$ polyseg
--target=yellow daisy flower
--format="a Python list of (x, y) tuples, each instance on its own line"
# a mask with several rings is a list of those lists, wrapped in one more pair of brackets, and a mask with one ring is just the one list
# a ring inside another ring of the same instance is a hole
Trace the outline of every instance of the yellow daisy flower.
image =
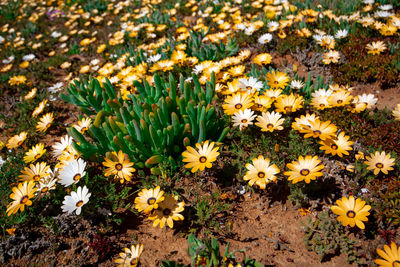
[(155, 228), (158, 224), (160, 228), (163, 228), (166, 224), (171, 228), (173, 228), (173, 221), (181, 220), (185, 220), (184, 219), (183, 215), (180, 214), (180, 212), (184, 211), (184, 207), (185, 203), (183, 202), (177, 202), (178, 198), (177, 196), (166, 196), (164, 200), (163, 201), (159, 203), (158, 209), (154, 210), (153, 211), (149, 217), (150, 220), (154, 220), (153, 225)]
[(11, 149), (19, 147), (25, 140), (27, 136), (27, 132), (21, 132), (21, 133), (10, 138), (7, 143), (6, 147), (9, 149)]
[(392, 112), (392, 114), (395, 119), (395, 120), (400, 121), (400, 104), (397, 104), (395, 108)]
[(323, 54), (323, 57), (322, 62), (326, 65), (328, 65), (332, 63), (338, 63), (340, 58), (340, 56), (339, 52), (334, 50), (330, 50), (330, 51)]
[(325, 151), (326, 154), (338, 155), (339, 157), (343, 157), (343, 153), (345, 155), (349, 155), (349, 151), (353, 150), (352, 145), (354, 143), (353, 141), (349, 141), (350, 137), (349, 136), (345, 136), (345, 132), (342, 132), (337, 135), (336, 139), (326, 139), (322, 141), (318, 142), (322, 145), (320, 148), (321, 150)]
[(132, 167), (135, 164), (129, 160), (128, 156), (121, 151), (119, 151), (118, 154), (116, 152), (112, 152), (110, 156), (114, 159), (105, 158), (105, 162), (102, 163), (103, 165), (107, 167), (107, 168), (104, 173), (105, 177), (106, 176), (114, 175), (117, 178), (119, 178), (121, 183), (123, 183), (125, 179), (127, 181), (131, 181), (131, 179), (132, 173), (136, 171), (136, 169)]
[(126, 267), (130, 266), (135, 267), (138, 265), (140, 256), (141, 256), (143, 249), (143, 244), (139, 244), (135, 246), (133, 245), (129, 248), (124, 248), (124, 252), (119, 253), (119, 258), (115, 259), (114, 261), (117, 265), (119, 267)]
[(313, 137), (314, 138), (318, 138), (322, 140), (331, 139), (336, 139), (336, 137), (337, 127), (329, 121), (321, 121), (318, 119), (312, 121), (311, 120), (309, 125), (304, 125), (300, 132), (305, 134), (305, 138)]
[(48, 101), (46, 98), (45, 100), (41, 101), (38, 106), (38, 107), (35, 108), (32, 114), (32, 117), (35, 117), (41, 113), (42, 113)]
[(52, 112), (46, 114), (41, 117), (39, 122), (37, 124), (36, 128), (38, 132), (44, 132), (50, 127), (52, 122), (53, 122), (54, 118), (54, 116)]
[(257, 123), (254, 124), (262, 129), (260, 130), (264, 132), (270, 131), (268, 132), (272, 132), (275, 130), (283, 130), (283, 126), (282, 126), (285, 120), (280, 113), (278, 113), (273, 111), (271, 112), (263, 112), (262, 115), (257, 117)]
[(398, 248), (395, 242), (391, 242), (390, 248), (388, 245), (384, 245), (384, 250), (378, 249), (376, 249), (376, 251), (380, 257), (384, 258), (382, 259), (375, 259), (374, 262), (380, 267), (399, 267), (400, 265), (400, 245)]
[(392, 156), (391, 155), (384, 152), (385, 151), (381, 152), (376, 151), (375, 154), (371, 153), (370, 156), (366, 156), (366, 161), (364, 162), (367, 166), (368, 171), (369, 170), (373, 170), (374, 174), (374, 175), (378, 175), (380, 171), (381, 172), (388, 175), (388, 171), (394, 170), (392, 166), (396, 165), (395, 164), (395, 159), (390, 157)]
[(288, 75), (285, 73), (278, 71), (272, 71), (267, 74), (267, 84), (273, 89), (284, 89), (288, 84), (290, 79)]
[(254, 57), (253, 60), (254, 63), (260, 65), (267, 65), (271, 63), (272, 57), (271, 55), (267, 53), (262, 53), (264, 54), (260, 54)]
[(31, 148), (28, 152), (25, 153), (24, 159), (25, 163), (35, 162), (38, 159), (46, 152), (46, 149), (44, 149), (44, 144), (40, 143)]
[(334, 107), (339, 107), (344, 106), (350, 104), (351, 101), (353, 97), (349, 91), (343, 89), (339, 89), (331, 94), (328, 98), (328, 104)]
[(386, 44), (382, 41), (378, 41), (376, 42), (372, 42), (371, 44), (367, 44), (366, 47), (366, 49), (369, 51), (366, 53), (374, 55), (379, 55), (379, 54), (387, 49)]
[(290, 181), (294, 184), (303, 180), (307, 183), (310, 183), (311, 180), (315, 180), (318, 177), (322, 176), (324, 174), (320, 171), (325, 167), (318, 158), (317, 156), (312, 157), (311, 155), (305, 157), (299, 156), (298, 161), (294, 161), (291, 163), (287, 163), (287, 167), (291, 170), (284, 172), (284, 175), (289, 176), (288, 179)]
[(265, 158), (261, 155), (257, 158), (252, 159), (253, 164), (247, 163), (246, 167), (248, 170), (246, 174), (243, 178), (245, 181), (249, 181), (249, 186), (253, 186), (254, 183), (260, 187), (260, 189), (265, 189), (268, 183), (276, 181), (277, 177), (275, 175), (279, 173), (280, 171), (278, 167), (275, 164), (271, 165), (269, 159)]
[(240, 110), (244, 111), (245, 109), (250, 108), (253, 104), (253, 102), (252, 95), (247, 93), (240, 93), (240, 92), (228, 97), (225, 100), (223, 105), (222, 106), (224, 110), (224, 112), (228, 115), (232, 115), (239, 111)]
[(332, 212), (340, 216), (336, 219), (339, 221), (345, 226), (349, 225), (353, 228), (356, 224), (360, 229), (365, 229), (365, 225), (364, 225), (363, 221), (368, 221), (369, 210), (371, 209), (371, 206), (365, 204), (365, 202), (360, 199), (355, 199), (352, 195), (348, 198), (344, 197), (343, 196), (341, 200), (337, 200), (336, 203), (338, 205), (331, 206)]
[(29, 168), (25, 167), (23, 171), (20, 172), (23, 173), (17, 177), (19, 177), (21, 181), (38, 181), (42, 178), (49, 176), (49, 172), (50, 166), (49, 166), (44, 162), (40, 162), (42, 163), (36, 163), (36, 165), (30, 164)]
[(13, 193), (11, 195), (10, 193), (10, 198), (14, 200), (14, 201), (9, 204), (7, 208), (7, 216), (9, 216), (18, 212), (19, 209), (22, 213), (24, 211), (25, 205), (30, 206), (32, 205), (32, 201), (30, 199), (34, 197), (34, 193), (36, 190), (34, 181), (26, 181), (23, 183), (19, 183), (17, 187), (12, 188)]
[(214, 142), (209, 143), (208, 139), (201, 146), (198, 142), (196, 145), (197, 150), (190, 146), (186, 147), (187, 150), (182, 153), (183, 158), (182, 162), (189, 162), (184, 166), (187, 168), (192, 168), (191, 172), (193, 173), (198, 170), (202, 171), (206, 168), (211, 168), (212, 164), (211, 163), (215, 161), (217, 157), (220, 153), (216, 151), (218, 151), (219, 147), (214, 147)]
[(295, 117), (295, 122), (292, 123), (292, 128), (295, 130), (300, 131), (306, 128), (311, 126), (311, 122), (316, 120), (320, 118), (313, 113), (311, 114), (307, 113), (306, 115), (301, 115), (300, 117), (296, 118)]
[(29, 100), (35, 97), (37, 92), (37, 88), (33, 88), (29, 93), (24, 96), (25, 101), (26, 100)]
[(160, 189), (159, 185), (155, 188), (149, 189), (142, 189), (138, 194), (139, 196), (135, 198), (135, 209), (136, 209), (140, 212), (142, 211), (147, 214), (151, 212), (153, 210), (158, 208), (159, 203), (163, 201), (165, 197), (162, 195), (164, 195), (164, 191), (160, 190)]
[(84, 132), (88, 130), (91, 124), (91, 119), (89, 118), (82, 118), (79, 122), (78, 120), (78, 124), (75, 124), (71, 126), (75, 128), (79, 131), (79, 132), (83, 134)]
[(252, 109), (257, 111), (261, 111), (261, 112), (265, 111), (269, 108), (270, 108), (273, 102), (273, 101), (270, 97), (263, 95), (259, 95), (261, 96), (255, 96), (254, 99), (254, 105)]
[(299, 96), (292, 94), (288, 95), (280, 95), (276, 100), (275, 104), (276, 112), (281, 112), (285, 114), (293, 112), (295, 112), (303, 107), (303, 103), (304, 101), (302, 96)]

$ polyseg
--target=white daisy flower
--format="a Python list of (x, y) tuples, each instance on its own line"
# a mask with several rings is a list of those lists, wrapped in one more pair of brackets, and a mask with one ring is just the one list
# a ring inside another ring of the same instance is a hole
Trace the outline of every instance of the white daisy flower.
[(36, 56), (33, 54), (29, 54), (24, 56), (23, 56), (22, 60), (25, 61), (30, 61), (34, 59), (35, 59)]
[(253, 34), (255, 32), (255, 28), (254, 25), (251, 25), (245, 29), (245, 34), (249, 36)]
[(330, 43), (334, 41), (334, 37), (330, 35), (323, 35), (320, 41), (317, 42), (320, 44), (320, 42), (324, 41), (328, 43)]
[(394, 17), (392, 17), (391, 24), (391, 25), (395, 27), (400, 28), (400, 18)]
[(314, 29), (314, 32), (319, 35), (325, 36), (326, 34), (326, 32), (322, 30), (318, 29)]
[(49, 95), (48, 98), (49, 101), (52, 102), (58, 99), (56, 98), (58, 97), (51, 95)]
[(381, 10), (383, 11), (379, 11), (375, 12), (375, 17), (384, 18), (385, 18), (395, 15), (391, 12), (387, 12), (389, 11)]
[(58, 174), (58, 168), (54, 167), (53, 171), (50, 167), (47, 172), (49, 174), (45, 177), (48, 178), (52, 178), (50, 179), (57, 178)]
[(324, 36), (325, 35), (316, 34), (312, 36), (313, 38), (316, 42), (320, 42)]
[(98, 59), (94, 59), (90, 61), (90, 64), (93, 66), (98, 66), (98, 65), (100, 62), (100, 60)]
[(372, 94), (368, 94), (364, 93), (364, 94), (356, 96), (355, 101), (356, 99), (357, 103), (364, 103), (366, 104), (368, 109), (370, 109), (374, 107), (378, 100), (378, 99), (374, 97), (376, 96)]
[(298, 89), (296, 90), (300, 89), (305, 85), (302, 81), (298, 80), (293, 80), (292, 82), (291, 80), (290, 87), (293, 89)]
[(2, 159), (1, 155), (0, 158), (0, 170), (1, 168), (6, 161)]
[(340, 29), (342, 30), (338, 30), (335, 34), (335, 38), (337, 39), (341, 39), (344, 38), (348, 36), (348, 30), (344, 29)]
[(15, 57), (13, 56), (11, 56), (6, 59), (2, 60), (3, 65), (4, 64), (8, 64), (14, 61)]
[(241, 78), (238, 80), (239, 84), (238, 87), (247, 91), (253, 93), (256, 91), (261, 91), (259, 90), (263, 87), (263, 83), (255, 78), (253, 77), (249, 77), (248, 79), (246, 78)]
[(393, 9), (393, 6), (390, 4), (387, 4), (379, 6), (379, 10), (380, 9), (384, 11), (387, 11)]
[(73, 184), (78, 182), (86, 173), (85, 171), (86, 163), (85, 161), (79, 158), (79, 159), (68, 162), (66, 166), (59, 172), (59, 183), (67, 187)]
[(55, 31), (51, 33), (51, 37), (56, 38), (60, 37), (62, 34), (59, 32)]
[(320, 89), (312, 93), (312, 97), (315, 98), (323, 97), (327, 97), (331, 95), (332, 95), (333, 91), (330, 89)]
[(205, 68), (203, 64), (199, 63), (201, 64), (199, 64), (194, 67), (192, 72), (196, 74), (202, 73)]
[(245, 24), (241, 23), (239, 24), (237, 24), (236, 27), (239, 31), (240, 30), (244, 31), (246, 28)]
[(63, 85), (63, 83), (61, 82), (59, 82), (57, 83), (52, 86), (47, 88), (48, 92), (52, 93), (54, 94), (58, 92), (62, 89)]
[(269, 22), (267, 25), (269, 33), (270, 32), (276, 31), (279, 27), (279, 22), (273, 21)]
[(82, 189), (82, 187), (78, 187), (77, 191), (72, 191), (70, 195), (65, 196), (63, 203), (64, 205), (60, 208), (62, 208), (63, 212), (67, 212), (69, 214), (73, 213), (75, 211), (76, 215), (79, 215), (81, 212), (82, 206), (86, 204), (88, 202), (91, 195), (88, 191), (87, 187), (85, 185)]
[(253, 111), (250, 109), (245, 109), (244, 111), (240, 110), (233, 115), (232, 118), (234, 124), (232, 125), (235, 126), (239, 126), (240, 131), (241, 130), (244, 128), (248, 127), (248, 125), (252, 125), (253, 123), (253, 121), (257, 115), (254, 115), (254, 111)]
[(258, 43), (263, 44), (265, 44), (271, 41), (273, 37), (272, 34), (268, 33), (266, 33), (262, 35), (258, 38)]
[(5, 39), (4, 37), (0, 36), (0, 44), (4, 43)]
[(56, 187), (57, 178), (56, 180), (55, 177), (48, 176), (39, 180), (39, 184), (37, 186), (37, 193), (41, 193), (43, 194), (51, 190), (54, 190)]
[(374, 4), (375, 0), (363, 0), (363, 3), (366, 4), (370, 4), (370, 5)]
[(114, 84), (118, 82), (119, 80), (120, 79), (116, 76), (114, 76), (109, 79), (109, 80), (111, 84)]
[(161, 59), (161, 55), (159, 54), (155, 54), (157, 55), (150, 56), (147, 60), (148, 63), (154, 63), (160, 60)]

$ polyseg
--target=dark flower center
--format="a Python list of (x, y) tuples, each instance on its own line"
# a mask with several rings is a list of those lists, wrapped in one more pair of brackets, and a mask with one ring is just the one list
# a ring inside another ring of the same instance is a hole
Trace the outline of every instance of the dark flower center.
[(83, 201), (81, 200), (76, 203), (76, 207), (81, 207), (83, 205)]
[(208, 159), (204, 156), (201, 156), (199, 159), (200, 163), (205, 163), (207, 160)]
[(40, 175), (36, 175), (38, 174), (34, 175), (33, 178), (32, 176), (33, 180), (38, 181), (40, 179)]
[(376, 163), (376, 167), (380, 169), (384, 167), (385, 166), (381, 163)]
[(135, 257), (136, 258), (132, 258), (132, 260), (130, 262), (131, 265), (137, 265), (137, 258)]
[(147, 200), (148, 205), (152, 205), (156, 202), (156, 198), (152, 197)]
[(271, 129), (275, 126), (271, 123), (268, 123), (267, 126), (268, 129)]
[(30, 198), (26, 195), (22, 197), (20, 201), (20, 204), (25, 204), (29, 199)]
[(261, 104), (257, 104), (258, 109), (259, 108), (262, 108), (264, 106)]
[(235, 109), (241, 109), (242, 108), (242, 104), (240, 103), (236, 103), (238, 104), (235, 104), (234, 108), (235, 106)]
[(123, 169), (123, 165), (121, 163), (117, 163), (116, 165), (115, 163), (115, 168), (117, 171), (121, 171)]
[(292, 106), (285, 106), (284, 109), (286, 112), (290, 112), (292, 110)]
[(43, 193), (46, 193), (48, 191), (48, 187), (45, 187), (41, 189), (42, 194)]
[(356, 214), (353, 210), (349, 210), (348, 212), (347, 210), (346, 216), (350, 218), (354, 218), (356, 215)]
[(264, 178), (265, 177), (265, 173), (261, 171), (259, 172), (258, 172), (257, 176), (260, 178)]
[(243, 123), (247, 123), (247, 119), (242, 119), (241, 122)]
[(331, 147), (333, 150), (337, 150), (338, 148), (339, 147), (335, 144), (332, 144)]
[(321, 131), (319, 130), (314, 130), (313, 133), (315, 136), (319, 136), (321, 133)]
[(40, 158), (42, 156), (39, 154), (41, 153), (37, 154), (33, 157), (36, 159)]
[(343, 102), (343, 100), (337, 100), (338, 105), (339, 104), (342, 104)]
[(167, 208), (163, 210), (163, 215), (168, 216), (171, 214), (171, 210)]
[(392, 263), (392, 267), (400, 267), (400, 260), (394, 260)]
[(301, 175), (306, 176), (311, 172), (307, 169), (302, 169), (300, 172)]
[(73, 178), (74, 181), (79, 181), (81, 177), (81, 174), (78, 173), (74, 175)]
[(318, 106), (323, 107), (326, 105), (322, 103)]

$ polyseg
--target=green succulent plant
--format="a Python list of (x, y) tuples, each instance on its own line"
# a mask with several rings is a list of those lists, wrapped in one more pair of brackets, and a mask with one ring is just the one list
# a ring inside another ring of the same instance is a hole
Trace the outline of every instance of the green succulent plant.
[[(89, 139), (73, 127), (69, 128), (68, 132), (74, 139), (74, 148), (81, 153), (83, 157), (93, 160), (101, 160), (108, 152), (121, 150), (128, 155), (137, 167), (141, 168), (145, 166), (149, 168), (163, 161), (169, 161), (173, 166), (177, 166), (176, 160), (186, 146), (209, 139), (221, 142), (229, 130), (225, 128), (214, 104), (216, 100), (215, 93), (215, 78), (213, 74), (206, 86), (201, 86), (197, 77), (193, 74), (193, 83), (186, 82), (181, 75), (179, 87), (171, 73), (167, 82), (157, 74), (154, 77), (154, 86), (149, 85), (147, 81), (133, 83), (137, 90), (137, 94), (130, 94), (128, 100), (123, 100), (119, 91), (114, 89), (113, 85), (107, 79), (102, 85), (95, 79), (91, 78), (89, 82), (85, 81), (72, 83), (67, 89), (68, 94), (60, 97), (65, 101), (77, 105), (83, 113), (95, 117), (94, 122), (88, 129)], [(156, 167), (151, 171), (158, 172)]]

